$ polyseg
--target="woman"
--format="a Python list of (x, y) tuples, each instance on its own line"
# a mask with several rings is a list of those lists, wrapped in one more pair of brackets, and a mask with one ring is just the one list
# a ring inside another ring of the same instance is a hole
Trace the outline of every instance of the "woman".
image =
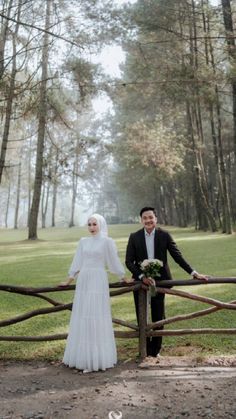
[(78, 276), (72, 310), (69, 331), (63, 361), (66, 365), (80, 369), (86, 372), (102, 370), (113, 367), (117, 361), (117, 355), (111, 315), (108, 277), (105, 268), (107, 265), (110, 271), (115, 274), (123, 281), (125, 270), (119, 259), (114, 241), (108, 237), (107, 225), (104, 217), (98, 214), (93, 214), (88, 220), (88, 227), (91, 237), (82, 238), (79, 243), (70, 269), (68, 280), (60, 284), (62, 286), (67, 286)]

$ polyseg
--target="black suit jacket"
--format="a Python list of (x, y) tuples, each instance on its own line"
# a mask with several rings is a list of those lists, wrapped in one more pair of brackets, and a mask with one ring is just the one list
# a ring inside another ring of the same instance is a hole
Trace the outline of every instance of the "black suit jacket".
[[(182, 268), (189, 274), (193, 271), (192, 267), (186, 262), (176, 244), (170, 234), (166, 231), (160, 228), (155, 229), (154, 248), (155, 257), (163, 262), (163, 266), (160, 271), (161, 279), (165, 279), (168, 280), (172, 279), (170, 270), (168, 264), (167, 257), (168, 251), (178, 265)], [(139, 276), (142, 272), (140, 268), (140, 264), (143, 260), (148, 258), (145, 239), (145, 234), (144, 228), (130, 235), (127, 247), (126, 256), (126, 265), (135, 280), (139, 280)]]

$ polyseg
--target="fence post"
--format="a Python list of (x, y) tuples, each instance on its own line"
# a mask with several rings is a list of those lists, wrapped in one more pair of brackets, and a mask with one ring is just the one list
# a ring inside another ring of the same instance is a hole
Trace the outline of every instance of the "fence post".
[(140, 358), (142, 359), (146, 357), (147, 355), (146, 340), (146, 336), (147, 316), (147, 291), (141, 287), (138, 291), (138, 295), (139, 315), (139, 350)]

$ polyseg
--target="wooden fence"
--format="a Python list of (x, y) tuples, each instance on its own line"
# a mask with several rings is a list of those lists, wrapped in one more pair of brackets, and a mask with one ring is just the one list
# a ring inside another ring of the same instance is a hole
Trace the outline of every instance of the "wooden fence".
[[(146, 356), (146, 337), (156, 336), (160, 335), (165, 336), (171, 336), (191, 334), (236, 334), (236, 328), (218, 329), (211, 328), (195, 329), (156, 330), (162, 326), (176, 322), (207, 315), (216, 311), (224, 309), (232, 310), (236, 310), (236, 300), (225, 302), (175, 289), (165, 287), (172, 286), (195, 286), (204, 284), (208, 287), (214, 284), (236, 284), (236, 278), (209, 278), (208, 282), (197, 280), (166, 280), (157, 282), (157, 292), (163, 293), (202, 302), (212, 306), (203, 310), (183, 315), (176, 316), (153, 323), (147, 323), (147, 287), (139, 282), (135, 282), (127, 284), (123, 283), (116, 283), (110, 284), (110, 296), (112, 297), (135, 291), (139, 291), (139, 325), (118, 319), (113, 318), (113, 322), (126, 327), (131, 330), (125, 331), (115, 331), (115, 336), (119, 338), (139, 338), (139, 351), (141, 359)], [(39, 308), (25, 313), (9, 319), (0, 320), (0, 327), (6, 327), (26, 320), (36, 316), (59, 312), (65, 310), (71, 310), (73, 303), (62, 303), (45, 295), (45, 294), (55, 292), (62, 292), (75, 289), (75, 285), (71, 285), (67, 287), (54, 287), (28, 288), (20, 286), (4, 285), (0, 285), (0, 291), (14, 293), (31, 296), (42, 299), (48, 302), (52, 307)], [(66, 339), (67, 334), (54, 334), (56, 335), (36, 336), (6, 336), (0, 335), (0, 341), (45, 341)], [(236, 315), (235, 317), (235, 327), (236, 325)]]

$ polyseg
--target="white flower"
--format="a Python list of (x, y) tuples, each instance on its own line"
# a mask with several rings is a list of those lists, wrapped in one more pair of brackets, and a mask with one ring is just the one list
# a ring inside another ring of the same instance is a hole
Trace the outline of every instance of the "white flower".
[(143, 268), (147, 267), (150, 263), (150, 259), (145, 259), (141, 264), (141, 268)]
[(161, 260), (157, 259), (145, 259), (141, 264), (140, 262), (140, 267), (142, 271), (146, 277), (159, 277), (160, 275), (160, 271), (163, 266), (163, 262)]
[(155, 259), (151, 260), (155, 263), (158, 263), (162, 268), (163, 266), (163, 262), (161, 260), (157, 259)]
[(141, 263), (140, 267), (141, 265), (141, 268), (144, 268), (150, 265), (151, 264), (155, 264), (161, 266), (159, 267), (163, 267), (163, 262), (161, 260), (157, 259), (146, 259)]

